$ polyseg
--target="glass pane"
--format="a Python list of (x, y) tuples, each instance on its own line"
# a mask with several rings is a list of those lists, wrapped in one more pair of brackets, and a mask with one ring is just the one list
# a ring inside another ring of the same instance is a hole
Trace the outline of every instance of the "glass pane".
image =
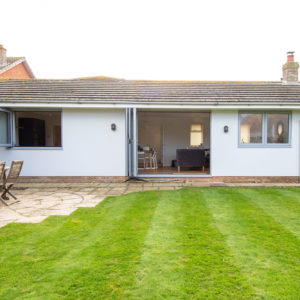
[(200, 124), (195, 124), (191, 125), (191, 131), (202, 131), (202, 125)]
[(1, 112), (0, 110), (0, 144), (5, 145), (9, 144), (10, 143), (9, 138), (9, 128), (8, 124), (9, 118), (9, 114), (6, 112)]
[(240, 117), (240, 143), (243, 144), (251, 144), (262, 143), (262, 114), (241, 114)]
[(267, 114), (267, 142), (270, 143), (289, 143), (289, 115), (287, 114)]
[(61, 147), (61, 112), (15, 112), (16, 120), (15, 119), (16, 126), (16, 145), (23, 147)]
[(200, 146), (203, 142), (202, 136), (202, 132), (191, 132), (190, 139), (190, 145), (195, 147), (196, 146)]

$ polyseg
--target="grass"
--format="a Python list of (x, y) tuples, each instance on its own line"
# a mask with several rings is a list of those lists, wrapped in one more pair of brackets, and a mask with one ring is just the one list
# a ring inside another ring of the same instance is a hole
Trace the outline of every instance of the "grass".
[(287, 188), (283, 189), (269, 188), (248, 189), (244, 188), (187, 188), (177, 191), (152, 191), (107, 198), (95, 208), (81, 208), (68, 217), (51, 217), (39, 224), (12, 224), (0, 229), (0, 299), (230, 299), (300, 299), (300, 196), (299, 189)]

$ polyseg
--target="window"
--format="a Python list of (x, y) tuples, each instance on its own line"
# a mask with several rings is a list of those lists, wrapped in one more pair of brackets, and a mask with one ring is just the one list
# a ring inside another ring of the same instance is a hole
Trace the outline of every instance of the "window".
[(15, 112), (15, 120), (16, 130), (15, 134), (16, 138), (16, 147), (61, 147), (61, 112), (42, 112)]
[(202, 124), (192, 124), (190, 127), (190, 146), (195, 147), (199, 147), (202, 143), (203, 145), (203, 135)]
[(240, 134), (239, 141), (240, 145), (253, 145), (260, 146), (284, 145), (289, 145), (290, 141), (289, 138), (290, 134), (289, 131), (290, 113), (240, 113)]
[(243, 144), (257, 144), (262, 143), (262, 114), (254, 114), (250, 113), (252, 114), (241, 114), (240, 117), (240, 143)]

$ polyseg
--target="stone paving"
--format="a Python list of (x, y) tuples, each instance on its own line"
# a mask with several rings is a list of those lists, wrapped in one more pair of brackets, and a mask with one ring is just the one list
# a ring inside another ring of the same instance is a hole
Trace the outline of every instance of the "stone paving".
[(193, 186), (197, 187), (204, 186), (227, 186), (231, 187), (240, 186), (250, 187), (273, 186), (286, 187), (291, 186), (300, 187), (300, 184), (277, 183), (273, 184), (250, 183), (238, 184), (218, 182), (211, 183), (207, 182), (188, 182), (166, 181), (162, 182), (138, 182), (116, 183), (24, 183), (20, 183), (15, 186), (14, 192), (20, 200), (20, 202), (5, 207), (0, 201), (0, 227), (4, 226), (9, 223), (37, 223), (52, 215), (68, 215), (80, 207), (94, 207), (107, 196), (118, 196), (126, 193), (150, 190), (172, 190), (179, 189), (186, 186)]

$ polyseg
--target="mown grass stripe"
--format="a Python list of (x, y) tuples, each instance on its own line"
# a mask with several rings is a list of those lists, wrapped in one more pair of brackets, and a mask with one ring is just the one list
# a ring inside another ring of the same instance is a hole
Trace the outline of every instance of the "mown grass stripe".
[(294, 191), (283, 189), (273, 189), (269, 188), (260, 190), (254, 189), (247, 189), (247, 195), (248, 199), (256, 205), (260, 207), (265, 213), (274, 219), (292, 233), (298, 238), (300, 239), (300, 189)]
[(246, 281), (244, 276), (236, 264), (227, 244), (224, 236), (214, 222), (213, 215), (207, 205), (206, 199), (210, 197), (201, 189), (184, 189), (179, 192), (181, 196), (181, 219), (179, 225), (182, 237), (182, 246), (185, 264), (184, 266), (185, 282), (183, 288), (185, 292), (187, 299), (252, 299), (254, 292)]
[[(140, 249), (142, 245), (143, 237), (147, 232), (152, 213), (155, 209), (156, 201), (143, 198), (143, 194), (109, 198), (94, 209), (81, 209), (69, 217), (68, 225), (64, 225), (55, 236), (50, 236), (48, 241), (40, 246), (36, 245), (39, 249), (39, 259), (38, 263), (40, 272), (35, 273), (35, 261), (33, 256), (25, 258), (29, 264), (23, 265), (28, 276), (24, 276), (12, 290), (8, 288), (14, 285), (3, 278), (6, 285), (6, 293), (1, 295), (1, 287), (0, 296), (7, 296), (9, 300), (22, 293), (24, 297), (35, 298), (44, 298), (50, 295), (55, 298), (68, 297), (72, 295), (78, 299), (95, 298), (107, 299), (107, 297), (120, 297), (126, 293), (128, 282), (134, 280), (132, 261), (139, 261)], [(27, 290), (27, 280), (32, 283), (32, 287)], [(47, 249), (47, 245), (51, 245), (52, 250)], [(35, 251), (36, 247), (32, 247), (31, 252)], [(52, 257), (51, 251), (55, 252)], [(7, 289), (11, 294), (7, 293)]]
[(299, 264), (295, 266), (295, 257), (299, 257), (299, 251), (300, 247), (298, 239), (283, 227), (267, 215), (258, 207), (251, 202), (247, 196), (248, 189), (235, 189), (222, 188), (203, 192), (207, 195), (207, 203), (215, 219), (216, 225), (226, 237), (228, 244), (235, 256), (236, 260), (243, 271), (250, 285), (255, 289), (257, 298), (265, 298), (285, 299), (287, 294), (292, 299), (297, 299), (300, 288), (298, 279), (300, 275)]
[[(0, 248), (0, 263), (2, 266), (0, 274), (0, 279), (3, 273), (3, 279), (2, 283), (12, 287), (11, 292), (17, 294), (26, 288), (30, 281), (37, 285), (42, 284), (47, 281), (46, 278), (50, 273), (51, 267), (66, 256), (69, 252), (78, 247), (83, 239), (90, 234), (94, 227), (106, 217), (114, 223), (114, 219), (121, 218), (122, 214), (119, 207), (115, 207), (110, 199), (104, 201), (101, 212), (97, 210), (89, 209), (81, 209), (72, 214), (70, 217), (51, 217), (40, 224), (31, 224), (31, 226), (23, 226), (32, 229), (23, 238), (19, 235), (14, 245), (12, 242), (12, 238), (8, 232), (15, 236), (14, 232), (14, 228), (20, 228), (23, 224), (12, 224), (9, 230), (0, 231), (1, 240), (9, 242), (2, 243), (6, 246)], [(10, 272), (13, 276), (9, 279), (13, 280), (9, 282), (5, 275), (6, 272)], [(21, 247), (16, 247), (16, 245), (21, 245)], [(37, 264), (40, 267), (36, 268)], [(36, 293), (37, 289), (33, 291)]]
[(180, 213), (180, 198), (176, 192), (161, 191), (158, 198), (158, 203), (146, 236), (142, 250), (140, 262), (136, 271), (136, 287), (130, 299), (158, 299), (175, 298), (179, 299), (184, 296), (181, 289), (183, 282), (183, 275), (181, 271), (183, 264), (180, 243), (181, 234), (178, 230), (178, 216)]
[[(90, 244), (84, 247), (76, 256), (81, 258), (80, 263), (74, 266), (62, 275), (62, 279), (66, 276), (74, 279), (74, 273), (81, 274), (87, 283), (92, 277), (97, 283), (97, 290), (94, 284), (86, 286), (78, 296), (87, 297), (96, 297), (97, 299), (118, 298), (128, 297), (134, 287), (135, 275), (135, 270), (142, 254), (143, 241), (150, 225), (157, 205), (157, 192), (150, 192), (151, 196), (146, 193), (132, 194), (129, 196), (123, 196), (125, 206), (131, 206), (125, 212), (122, 218), (112, 226), (106, 221), (97, 230), (97, 237), (92, 233)], [(64, 284), (63, 289), (68, 291), (72, 288), (77, 291), (79, 286), (69, 287)], [(119, 197), (113, 200), (118, 202), (121, 208), (123, 204), (119, 202)], [(58, 279), (57, 283), (61, 282)]]

